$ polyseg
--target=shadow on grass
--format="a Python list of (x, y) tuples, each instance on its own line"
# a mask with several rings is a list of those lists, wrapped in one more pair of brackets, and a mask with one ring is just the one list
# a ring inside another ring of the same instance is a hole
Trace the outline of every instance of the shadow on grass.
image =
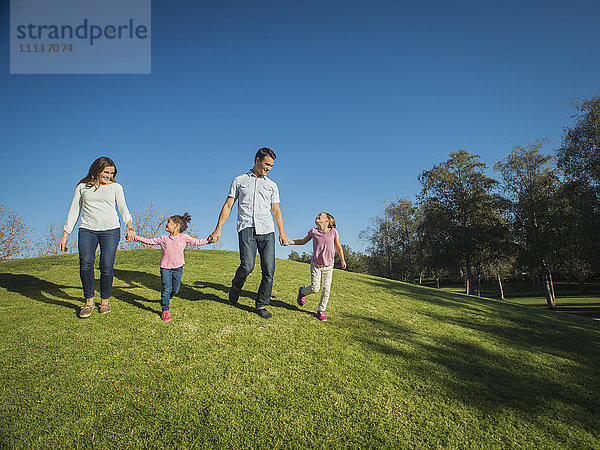
[(288, 303), (278, 300), (273, 296), (270, 303), (272, 306), (289, 310), (294, 311), (298, 311), (316, 315), (316, 314), (317, 313), (302, 309), (300, 309), (296, 304), (292, 304)]
[[(160, 276), (144, 272), (132, 270), (114, 269), (114, 276), (128, 285), (122, 288), (113, 288), (116, 297), (126, 302), (145, 310), (153, 312), (160, 311), (160, 295), (162, 284)], [(183, 277), (180, 289), (175, 298), (193, 302), (200, 301), (211, 301), (230, 306), (227, 295), (221, 296), (215, 294), (211, 292), (203, 292), (203, 290), (212, 290), (221, 291), (228, 294), (229, 287), (222, 284), (213, 283), (202, 281), (195, 281), (192, 285), (186, 284), (185, 271)], [(158, 303), (158, 309), (156, 310), (147, 306), (140, 302), (140, 297), (133, 294), (124, 289), (136, 287), (144, 287), (155, 291), (156, 300), (143, 300)], [(254, 312), (254, 308), (249, 306), (237, 303), (236, 308), (250, 312)], [(240, 295), (249, 298), (256, 295), (249, 291), (242, 290)]]
[(569, 320), (550, 311), (542, 315), (537, 311), (511, 307), (501, 303), (484, 299), (480, 305), (467, 297), (456, 297), (399, 283), (374, 280), (372, 284), (389, 289), (393, 294), (411, 296), (410, 315), (420, 316), (417, 322), (424, 326), (406, 325), (385, 319), (349, 314), (351, 333), (359, 343), (390, 358), (389, 362), (399, 372), (404, 371), (408, 376), (454, 400), (472, 405), (485, 412), (497, 409), (509, 408), (540, 418), (540, 426), (552, 429), (553, 423), (544, 422), (556, 404), (560, 404), (560, 420), (567, 419), (579, 424), (591, 433), (597, 434), (600, 423), (600, 398), (597, 387), (600, 376), (600, 332), (593, 322)]
[[(83, 297), (76, 296), (72, 296), (64, 292), (64, 288), (81, 288), (81, 286), (69, 286), (56, 284), (27, 274), (22, 274), (0, 273), (0, 286), (7, 290), (43, 303), (65, 307), (73, 310), (76, 315), (83, 303)], [(51, 298), (50, 296), (62, 299)]]
[[(229, 302), (228, 297), (230, 286), (219, 283), (215, 283), (204, 281), (195, 281), (193, 285), (199, 289), (209, 289), (223, 292), (225, 294), (223, 297), (210, 293), (203, 293), (206, 299), (224, 304), (228, 306), (237, 308), (249, 312), (253, 312), (255, 311), (254, 307), (238, 303), (234, 307)], [(255, 300), (256, 294), (242, 289), (240, 292), (240, 297), (245, 297), (249, 298), (253, 301)]]
[[(485, 413), (510, 409), (538, 418), (540, 426), (552, 433), (555, 425), (546, 419), (555, 414), (554, 420), (560, 422), (569, 421), (578, 424), (592, 434), (597, 434), (600, 423), (600, 398), (597, 391), (599, 358), (597, 341), (576, 345), (557, 343), (553, 351), (551, 344), (542, 345), (550, 356), (545, 355), (514, 337), (519, 333), (514, 328), (509, 332), (498, 326), (480, 327), (482, 331), (495, 335), (491, 342), (486, 340), (461, 339), (460, 335), (431, 335), (424, 331), (406, 328), (387, 320), (348, 315), (352, 319), (360, 324), (352, 326), (355, 339), (366, 347), (390, 358), (389, 363), (394, 370), (413, 380), (415, 388), (441, 392), (445, 398), (477, 408)], [(538, 337), (550, 340), (554, 339), (552, 327), (548, 327), (547, 333), (540, 333)], [(443, 316), (436, 317), (431, 316), (432, 320), (446, 320)]]
[[(227, 298), (230, 290), (230, 285), (227, 286), (219, 283), (214, 283), (203, 281), (196, 281), (193, 285), (201, 289), (210, 289), (220, 291), (225, 294), (225, 298), (223, 298), (212, 295), (215, 299), (215, 300), (229, 305)], [(273, 294), (270, 304), (272, 306), (290, 310), (301, 311), (298, 307), (278, 300), (276, 294)], [(240, 297), (244, 297), (248, 298), (255, 303), (257, 293), (242, 289), (240, 292)], [(255, 308), (244, 305), (238, 303), (235, 307), (253, 312), (254, 312)], [(210, 295), (209, 293), (204, 295)]]
[(555, 311), (562, 312), (592, 319), (600, 319), (600, 303), (589, 303), (585, 304), (577, 303), (565, 303), (559, 302), (556, 307)]

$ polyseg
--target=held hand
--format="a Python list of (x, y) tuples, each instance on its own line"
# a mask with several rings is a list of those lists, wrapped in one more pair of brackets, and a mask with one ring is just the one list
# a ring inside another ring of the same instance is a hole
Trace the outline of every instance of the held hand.
[(126, 239), (129, 241), (133, 241), (135, 238), (136, 234), (134, 230), (128, 229), (126, 233)]
[(279, 239), (280, 243), (282, 246), (286, 246), (290, 245), (291, 241), (285, 234), (280, 234)]
[(219, 242), (221, 236), (221, 232), (216, 230), (207, 238), (210, 244)]

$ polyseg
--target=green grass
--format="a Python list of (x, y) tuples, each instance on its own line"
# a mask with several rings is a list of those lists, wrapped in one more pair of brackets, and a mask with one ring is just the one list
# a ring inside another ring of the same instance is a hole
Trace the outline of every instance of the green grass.
[(237, 309), (226, 302), (228, 288), (239, 260), (236, 252), (197, 250), (187, 251), (183, 287), (172, 308), (173, 322), (160, 321), (158, 249), (118, 252), (111, 313), (82, 320), (76, 317), (82, 302), (76, 254), (10, 262), (0, 265), (0, 358), (0, 447), (213, 447), (488, 448), (600, 448), (600, 323), (589, 319), (486, 299), (479, 299), (393, 281), (335, 270), (327, 323), (318, 322), (314, 314), (318, 299), (312, 295), (300, 310), (294, 302), (298, 286), (309, 281), (309, 265), (278, 259), (272, 304), (273, 320), (263, 320), (251, 311), (260, 277), (259, 267), (248, 279)]

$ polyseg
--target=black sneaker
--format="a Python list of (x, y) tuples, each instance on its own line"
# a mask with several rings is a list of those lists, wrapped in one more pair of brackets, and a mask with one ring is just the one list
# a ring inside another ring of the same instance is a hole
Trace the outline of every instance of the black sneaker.
[(256, 310), (257, 314), (262, 318), (267, 319), (272, 318), (272, 314), (264, 308), (261, 308)]
[(237, 289), (232, 285), (229, 292), (229, 302), (231, 305), (235, 305), (238, 303), (239, 295), (239, 290)]

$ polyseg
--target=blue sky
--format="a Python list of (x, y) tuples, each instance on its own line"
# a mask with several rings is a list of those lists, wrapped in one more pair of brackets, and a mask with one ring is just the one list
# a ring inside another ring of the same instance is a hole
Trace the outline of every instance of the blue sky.
[[(187, 1), (152, 1), (152, 73), (148, 75), (9, 75), (9, 6), (4, 1), (0, 9), (1, 38), (4, 57), (0, 61), (0, 132), (4, 171), (0, 181), (1, 202), (19, 213), (30, 226), (41, 232), (50, 221), (64, 222), (75, 185), (95, 158), (104, 154), (115, 160), (130, 210), (141, 209), (150, 202), (173, 213), (191, 212), (194, 226), (207, 235), (213, 230), (232, 178), (252, 167), (254, 152), (265, 145), (274, 149), (278, 156), (271, 177), (279, 185), (286, 232), (290, 238), (303, 238), (320, 210), (335, 215), (342, 242), (362, 251), (364, 245), (357, 236), (388, 203), (399, 197), (414, 198), (421, 188), (416, 176), (460, 148), (479, 155), (490, 166), (507, 155), (514, 145), (526, 145), (541, 137), (551, 140), (545, 149), (551, 153), (559, 145), (564, 127), (572, 124), (572, 98), (589, 98), (600, 91), (597, 20), (600, 15), (600, 1), (420, 1)], [(237, 250), (234, 214), (223, 229), (223, 249)], [(285, 258), (291, 249), (310, 252), (309, 246), (279, 248), (276, 256)]]

